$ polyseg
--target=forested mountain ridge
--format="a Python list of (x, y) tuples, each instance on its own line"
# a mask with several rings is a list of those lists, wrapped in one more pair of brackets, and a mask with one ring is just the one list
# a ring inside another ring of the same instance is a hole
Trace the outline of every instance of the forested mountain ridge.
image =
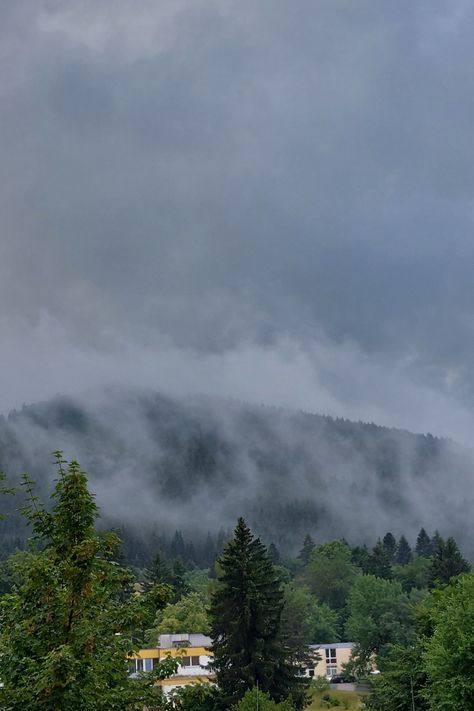
[[(244, 515), (258, 534), (284, 551), (295, 552), (308, 532), (318, 541), (344, 536), (354, 542), (371, 543), (386, 530), (415, 536), (421, 526), (455, 536), (467, 554), (473, 555), (470, 527), (474, 500), (472, 483), (473, 461), (471, 453), (447, 440), (342, 419), (205, 398), (176, 399), (139, 391), (107, 390), (89, 400), (58, 397), (43, 403), (27, 406), (0, 420), (0, 466), (13, 482), (22, 471), (28, 471), (41, 490), (51, 480), (51, 450), (62, 449), (68, 459), (76, 458), (87, 472), (102, 509), (104, 525), (120, 527), (130, 537), (148, 547), (151, 539), (171, 538), (177, 528), (196, 543), (230, 529), (239, 515)], [(25, 535), (12, 515), (2, 527), (5, 546), (13, 547), (16, 537)], [(18, 506), (10, 496), (4, 506)]]

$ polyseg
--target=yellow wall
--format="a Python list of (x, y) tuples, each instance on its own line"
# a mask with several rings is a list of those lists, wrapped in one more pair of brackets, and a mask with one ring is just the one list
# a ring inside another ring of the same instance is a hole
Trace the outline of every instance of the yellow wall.
[[(352, 651), (350, 648), (336, 648), (336, 659), (337, 673), (339, 674), (343, 672), (343, 666), (349, 662)], [(320, 658), (316, 663), (314, 669), (314, 676), (326, 676), (327, 672), (327, 666), (325, 652), (324, 648), (316, 651)]]
[(151, 648), (153, 649), (142, 649), (137, 652), (132, 658), (136, 659), (137, 658), (145, 659), (146, 658), (159, 659), (160, 657), (160, 650), (156, 648)]
[(161, 648), (157, 650), (159, 653), (159, 658), (161, 659), (169, 657), (173, 658), (177, 656), (208, 656), (212, 657), (212, 653), (207, 648), (203, 647), (184, 647), (180, 648)]

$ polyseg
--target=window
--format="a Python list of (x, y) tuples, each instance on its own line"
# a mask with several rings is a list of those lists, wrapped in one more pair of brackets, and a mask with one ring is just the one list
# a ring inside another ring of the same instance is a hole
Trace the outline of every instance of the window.
[(142, 672), (143, 670), (143, 659), (138, 658), (138, 659), (135, 660), (136, 664), (136, 671), (138, 672)]
[(153, 667), (153, 659), (151, 658), (146, 658), (143, 660), (144, 664), (144, 671), (147, 672), (151, 672)]
[(335, 676), (337, 673), (337, 663), (336, 648), (325, 648), (326, 670), (326, 675), (329, 677)]
[(180, 666), (184, 667), (188, 667), (199, 666), (200, 664), (200, 657), (198, 656), (185, 656), (181, 658)]

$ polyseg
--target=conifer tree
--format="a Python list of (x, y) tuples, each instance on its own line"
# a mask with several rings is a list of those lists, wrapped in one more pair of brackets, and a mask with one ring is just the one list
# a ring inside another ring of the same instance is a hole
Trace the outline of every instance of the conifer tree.
[(304, 540), (303, 545), (297, 557), (302, 561), (303, 565), (306, 565), (308, 562), (312, 552), (315, 547), (315, 543), (310, 534), (307, 534)]
[(392, 570), (389, 558), (380, 539), (379, 540), (372, 550), (372, 552), (368, 560), (366, 569), (368, 574), (389, 580), (393, 578)]
[(384, 537), (382, 542), (385, 553), (386, 552), (390, 562), (392, 564), (395, 562), (396, 558), (397, 547), (397, 543), (395, 538), (391, 532), (387, 532)]
[(397, 548), (396, 561), (397, 565), (406, 565), (411, 562), (413, 557), (411, 548), (407, 540), (403, 534), (399, 540)]
[[(0, 602), (0, 677), (0, 708), (12, 711), (90, 711), (129, 711), (143, 708), (144, 703), (160, 701), (152, 678), (137, 680), (129, 678), (127, 658), (135, 651), (130, 632), (141, 622), (143, 609), (141, 597), (127, 596), (132, 580), (130, 574), (111, 559), (119, 542), (115, 534), (98, 534), (94, 528), (99, 509), (88, 489), (86, 476), (74, 461), (65, 469), (61, 454), (57, 452), (58, 477), (53, 496), (53, 506), (50, 512), (44, 510), (34, 493), (32, 482), (24, 477), (30, 503), (23, 510), (33, 529), (36, 545), (35, 549), (16, 558), (12, 564), (15, 570), (15, 583), (10, 593), (3, 596)], [(175, 663), (165, 663), (161, 673), (172, 672)]]
[(470, 568), (469, 564), (462, 556), (454, 538), (450, 537), (445, 541), (439, 536), (437, 540), (436, 548), (433, 554), (432, 559), (429, 577), (429, 587), (436, 587), (448, 584), (452, 577), (469, 572)]
[(426, 531), (422, 526), (418, 535), (415, 548), (415, 551), (418, 557), (419, 556), (429, 557), (432, 552), (431, 540)]
[(365, 574), (367, 571), (368, 561), (370, 557), (370, 553), (365, 543), (363, 546), (356, 546), (351, 549), (351, 562), (360, 568)]
[(145, 569), (144, 576), (146, 585), (151, 587), (157, 584), (166, 584), (172, 586), (173, 580), (172, 570), (170, 565), (161, 551), (157, 551), (153, 559), (151, 567)]
[(218, 584), (211, 601), (211, 635), (213, 639), (214, 664), (218, 685), (222, 692), (227, 708), (239, 701), (247, 691), (257, 685), (276, 701), (283, 701), (290, 693), (301, 706), (303, 699), (301, 677), (297, 676), (299, 670), (289, 660), (289, 651), (281, 638), (280, 625), (283, 602), (283, 592), (277, 575), (260, 540), (254, 537), (244, 520), (239, 518), (233, 538), (225, 547), (219, 561), (221, 573)]
[(267, 553), (270, 560), (274, 565), (281, 565), (282, 562), (281, 555), (278, 549), (274, 543), (272, 541), (268, 547)]
[(190, 592), (190, 589), (185, 579), (186, 570), (179, 559), (174, 561), (172, 566), (171, 581), (171, 585), (174, 591), (174, 601), (177, 601)]

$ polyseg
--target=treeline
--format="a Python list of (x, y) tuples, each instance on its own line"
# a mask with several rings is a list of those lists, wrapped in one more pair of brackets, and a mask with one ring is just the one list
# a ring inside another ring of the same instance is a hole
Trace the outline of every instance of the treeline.
[[(227, 534), (240, 514), (265, 543), (273, 542), (283, 556), (295, 555), (307, 531), (316, 540), (346, 537), (353, 542), (373, 542), (383, 526), (412, 540), (416, 533), (415, 522), (454, 535), (471, 556), (474, 552), (467, 530), (474, 501), (468, 484), (472, 476), (472, 457), (460, 447), (429, 435), (420, 435), (347, 420), (207, 399), (176, 400), (151, 393), (110, 391), (89, 403), (65, 397), (26, 407), (0, 420), (0, 467), (12, 476), (27, 470), (37, 483), (38, 492), (46, 494), (51, 483), (50, 442), (57, 442), (63, 451), (77, 458), (91, 475), (91, 489), (97, 492), (104, 527), (119, 529), (124, 539), (127, 558), (138, 567), (145, 566), (159, 546), (167, 553), (177, 528), (189, 548), (180, 557), (199, 567), (208, 566), (221, 529)], [(1, 529), (3, 550), (10, 551), (28, 536), (21, 518), (10, 517), (8, 527)], [(464, 491), (464, 503), (460, 504), (457, 492)], [(6, 500), (2, 510), (12, 504)], [(212, 546), (206, 539), (210, 531)]]
[[(303, 670), (315, 664), (308, 655), (308, 645), (343, 640), (355, 642), (353, 657), (344, 672), (347, 679), (367, 679), (375, 664), (379, 671), (365, 706), (376, 711), (411, 711), (414, 704), (425, 711), (474, 709), (474, 693), (472, 684), (474, 603), (474, 576), (455, 539), (421, 529), (414, 541), (387, 532), (371, 547), (352, 545), (343, 538), (317, 544), (307, 533), (296, 556), (283, 555), (273, 542), (266, 548), (241, 517), (228, 542), (221, 536), (222, 549), (213, 565), (200, 569), (183, 559), (191, 550), (179, 530), (171, 537), (167, 554), (157, 549), (148, 567), (131, 571), (121, 566), (119, 540), (115, 533), (97, 530), (98, 507), (88, 489), (86, 476), (74, 461), (67, 466), (57, 452), (58, 472), (50, 509), (44, 507), (29, 477), (22, 480), (27, 502), (22, 511), (34, 534), (28, 550), (19, 551), (3, 565), (0, 604), (1, 679), (0, 702), (13, 711), (27, 708), (99, 711), (112, 707), (129, 711), (152, 701), (174, 711), (244, 711), (255, 706), (256, 694), (262, 693), (262, 708), (278, 711), (303, 710), (307, 698)], [(139, 647), (156, 644), (159, 633), (208, 632), (213, 639), (218, 689), (195, 687), (164, 702), (154, 681), (172, 674), (177, 662), (166, 660), (148, 675), (132, 680), (126, 673), (127, 660)]]

